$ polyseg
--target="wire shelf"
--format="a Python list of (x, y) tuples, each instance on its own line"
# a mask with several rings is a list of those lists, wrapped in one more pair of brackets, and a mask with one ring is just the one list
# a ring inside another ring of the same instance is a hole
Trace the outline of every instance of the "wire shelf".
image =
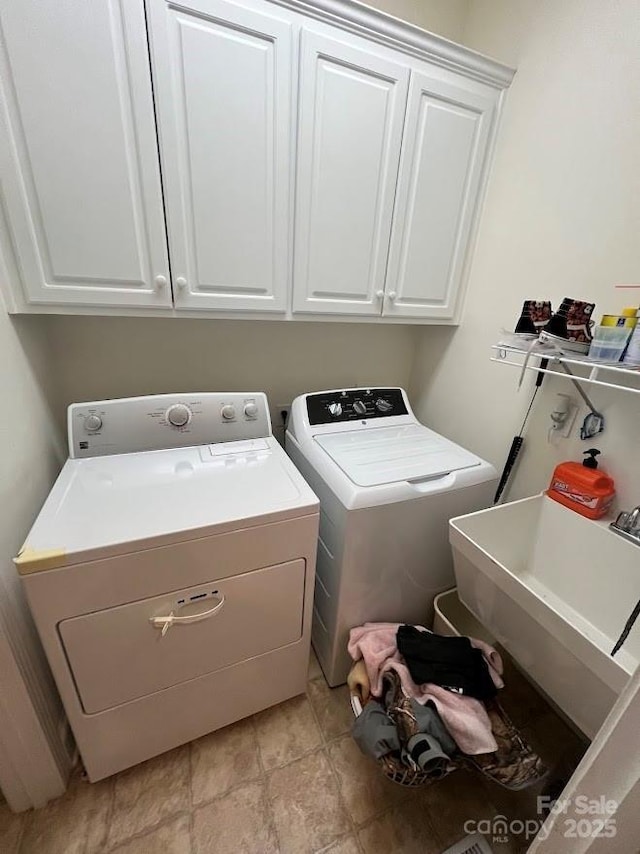
[[(632, 366), (617, 362), (599, 362), (577, 354), (565, 355), (541, 347), (530, 350), (531, 359), (526, 365), (527, 370), (549, 374), (578, 382), (636, 394), (640, 393), (640, 366)], [(528, 347), (517, 347), (511, 344), (499, 343), (491, 347), (495, 354), (490, 361), (523, 369), (528, 351)], [(553, 367), (564, 365), (569, 368), (570, 373), (564, 373)], [(548, 367), (541, 367), (542, 360), (548, 360)], [(621, 383), (625, 381), (630, 381), (629, 386)]]

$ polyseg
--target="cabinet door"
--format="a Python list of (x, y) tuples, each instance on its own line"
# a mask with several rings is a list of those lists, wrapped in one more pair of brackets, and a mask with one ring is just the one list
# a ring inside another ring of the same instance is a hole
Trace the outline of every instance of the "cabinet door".
[(465, 265), (473, 222), (477, 209), (489, 133), (495, 110), (495, 99), (490, 92), (472, 91), (412, 70), (387, 275), (384, 315), (401, 317), (423, 317), (447, 320), (454, 318)]
[(140, 4), (114, 0), (94, 3), (78, 0), (44, 4), (37, 0), (2, 0), (0, 21), (3, 37), (0, 46), (0, 168), (2, 200), (26, 300), (34, 304), (61, 304), (89, 306), (140, 306), (166, 309), (171, 303), (166, 241), (144, 13)]
[(290, 264), (291, 122), (292, 26), (285, 20), (218, 0), (195, 0), (178, 8), (165, 0), (148, 0), (151, 17), (151, 37), (159, 110), (159, 130), (168, 219), (171, 262), (177, 308), (221, 310), (280, 311), (286, 310)]
[(380, 314), (409, 74), (408, 68), (358, 37), (344, 35), (345, 43), (307, 29), (302, 33), (294, 276), (294, 311), (359, 315)]

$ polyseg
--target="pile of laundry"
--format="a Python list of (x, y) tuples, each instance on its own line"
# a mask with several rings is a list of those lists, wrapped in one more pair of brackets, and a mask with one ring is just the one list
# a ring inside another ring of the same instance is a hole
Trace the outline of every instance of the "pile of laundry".
[(493, 647), (475, 638), (439, 636), (422, 627), (390, 623), (367, 623), (350, 631), (348, 650), (354, 662), (348, 681), (356, 714), (352, 734), (362, 752), (374, 758), (389, 778), (404, 785), (423, 785), (440, 779), (460, 767), (471, 766), (493, 781), (516, 791), (539, 782), (547, 773), (547, 768), (522, 737), (501, 707), (496, 695), (504, 687), (502, 658)]

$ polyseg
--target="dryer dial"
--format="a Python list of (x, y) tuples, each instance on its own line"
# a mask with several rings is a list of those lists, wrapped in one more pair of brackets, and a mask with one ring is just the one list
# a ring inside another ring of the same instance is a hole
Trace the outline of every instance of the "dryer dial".
[(338, 402), (332, 402), (328, 404), (328, 410), (330, 414), (334, 417), (339, 417), (342, 413), (342, 404)]
[(375, 403), (377, 411), (384, 412), (388, 412), (393, 409), (393, 404), (389, 401), (382, 398), (378, 398)]
[(353, 410), (359, 415), (366, 415), (366, 404), (362, 400), (358, 399), (353, 402)]
[(88, 432), (94, 433), (101, 429), (103, 424), (102, 419), (99, 415), (95, 414), (89, 414), (84, 420), (84, 429)]
[(179, 403), (170, 406), (165, 415), (167, 421), (174, 427), (180, 428), (187, 426), (190, 422), (192, 417), (192, 413), (189, 407), (184, 404)]

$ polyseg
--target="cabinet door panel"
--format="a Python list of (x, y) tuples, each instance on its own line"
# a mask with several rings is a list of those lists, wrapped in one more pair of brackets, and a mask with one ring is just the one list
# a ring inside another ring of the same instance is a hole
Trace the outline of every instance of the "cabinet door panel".
[(413, 71), (410, 89), (387, 276), (384, 315), (452, 319), (455, 314), (473, 220), (476, 211), (489, 131), (493, 119), (494, 103), (492, 99)]
[(373, 47), (355, 39), (347, 44), (307, 30), (302, 34), (294, 280), (294, 311), (349, 314), (380, 314), (381, 304), (375, 293), (383, 288), (409, 72), (405, 66), (377, 53)]
[(36, 0), (4, 0), (0, 14), (3, 39), (0, 48), (0, 166), (3, 201), (27, 301), (36, 304), (61, 303), (81, 305), (168, 307), (171, 303), (165, 231), (144, 14), (139, 4), (110, 0), (96, 4), (78, 0), (44, 5)]
[(202, 0), (177, 9), (163, 0), (151, 0), (152, 36), (159, 104), (161, 152), (166, 185), (171, 257), (177, 307), (223, 310), (286, 310), (290, 248), (291, 46), (291, 26), (288, 22), (217, 0)]

